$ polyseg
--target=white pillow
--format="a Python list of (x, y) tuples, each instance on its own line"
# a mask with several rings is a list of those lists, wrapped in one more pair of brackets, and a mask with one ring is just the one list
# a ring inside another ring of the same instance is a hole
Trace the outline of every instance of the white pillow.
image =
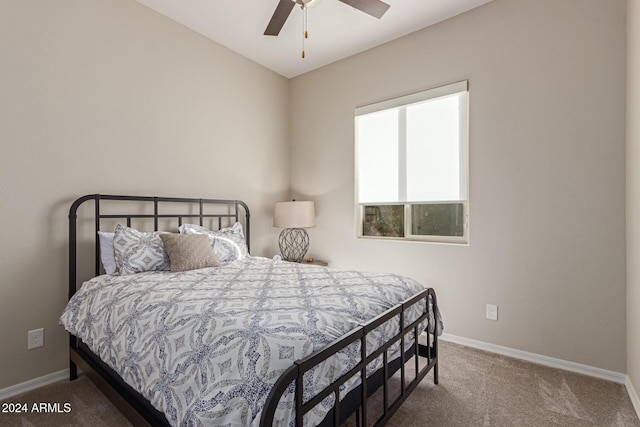
[(114, 250), (114, 245), (113, 241), (115, 232), (108, 232), (98, 231), (99, 238), (100, 244), (100, 253), (102, 264), (106, 274), (113, 275), (116, 271), (116, 264)]
[(114, 236), (114, 251), (117, 270), (120, 275), (137, 273), (147, 271), (165, 271), (170, 270), (170, 260), (159, 235), (165, 233), (160, 231), (152, 232), (142, 232), (135, 229), (117, 224)]
[(206, 234), (209, 238), (210, 243), (216, 255), (221, 262), (229, 262), (244, 258), (248, 256), (248, 250), (243, 232), (242, 226), (238, 221), (231, 227), (223, 228), (216, 231), (212, 231), (202, 226), (193, 224), (184, 224), (179, 227), (180, 234)]

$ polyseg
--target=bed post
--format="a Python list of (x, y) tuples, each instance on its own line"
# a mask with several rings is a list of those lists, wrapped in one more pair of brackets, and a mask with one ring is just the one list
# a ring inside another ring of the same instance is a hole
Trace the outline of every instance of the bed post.
[[(79, 204), (77, 200), (71, 206), (68, 218), (69, 218), (69, 260), (68, 258), (69, 266), (69, 280), (68, 299), (71, 299), (75, 292), (76, 280), (76, 251), (77, 253), (76, 239), (77, 208)], [(69, 362), (69, 377), (70, 381), (77, 379), (77, 365), (72, 361), (70, 353)], [(77, 346), (77, 341), (76, 337), (69, 333), (70, 343), (70, 351)]]
[[(75, 200), (70, 207), (68, 218), (69, 218), (69, 268), (68, 299), (71, 299), (76, 292), (77, 280), (77, 211), (79, 206), (86, 201), (92, 199), (97, 199), (99, 195), (87, 195)], [(70, 381), (77, 379), (78, 375), (77, 370), (77, 366), (73, 361), (70, 354), (78, 347), (78, 339), (74, 335), (69, 334), (70, 353), (69, 360), (69, 377)]]
[(245, 238), (247, 246), (248, 251), (250, 254), (250, 212), (248, 207), (247, 204), (242, 201), (238, 200), (236, 202), (236, 216), (237, 214), (237, 204), (241, 205), (245, 211), (246, 224), (245, 225)]
[(430, 353), (428, 358), (430, 359), (435, 358), (435, 363), (433, 367), (434, 380), (434, 384), (439, 384), (438, 369), (438, 357), (439, 353), (438, 348), (438, 332), (439, 324), (437, 316), (439, 312), (438, 308), (437, 299), (434, 289), (430, 287), (428, 293), (430, 297), (432, 305), (432, 311), (434, 315), (434, 326), (433, 341), (432, 345), (428, 350)]
[[(76, 274), (76, 253), (77, 249), (76, 244), (76, 239), (77, 205), (74, 203), (71, 208), (69, 215), (69, 289), (68, 298), (70, 299), (75, 292)], [(72, 381), (78, 378), (77, 369), (77, 365), (72, 360), (70, 354), (69, 361), (69, 380)], [(69, 333), (70, 343), (70, 349), (75, 348), (77, 344), (77, 340), (75, 336)]]

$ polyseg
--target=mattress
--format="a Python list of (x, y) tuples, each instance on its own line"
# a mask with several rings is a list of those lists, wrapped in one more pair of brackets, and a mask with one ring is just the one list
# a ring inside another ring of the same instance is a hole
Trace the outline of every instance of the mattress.
[[(60, 319), (66, 330), (80, 339), (131, 386), (141, 394), (175, 426), (258, 426), (262, 409), (269, 392), (281, 373), (298, 360), (316, 351), (355, 328), (426, 288), (417, 281), (397, 275), (343, 270), (278, 261), (256, 257), (249, 257), (217, 267), (181, 272), (148, 272), (119, 276), (102, 275), (85, 282), (69, 302)], [(360, 361), (360, 345), (357, 341), (305, 375), (305, 401)], [(275, 418), (277, 425), (289, 426), (294, 418), (294, 394), (292, 385), (279, 402)], [(367, 353), (373, 351), (398, 332), (398, 322), (386, 323), (367, 336)], [(305, 415), (305, 425), (318, 425), (331, 408), (333, 395)], [(405, 317), (405, 326), (424, 313), (424, 304), (415, 304)], [(439, 313), (430, 313), (429, 333), (434, 332)], [(343, 395), (358, 381), (357, 377), (344, 385)], [(378, 364), (369, 364), (368, 371), (379, 369)]]

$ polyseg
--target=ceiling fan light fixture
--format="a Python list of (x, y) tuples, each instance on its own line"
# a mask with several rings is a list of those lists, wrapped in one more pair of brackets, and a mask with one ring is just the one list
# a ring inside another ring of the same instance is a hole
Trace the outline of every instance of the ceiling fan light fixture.
[[(289, 16), (295, 5), (300, 5), (302, 10), (306, 12), (306, 8), (315, 6), (320, 0), (279, 0), (276, 8), (265, 30), (264, 35), (271, 36), (277, 36), (280, 32), (284, 24)], [(386, 13), (390, 5), (380, 0), (337, 0), (369, 15), (379, 19)]]
[(320, 0), (290, 0), (293, 2), (300, 5), (305, 8), (308, 7), (314, 7), (318, 2), (319, 4)]

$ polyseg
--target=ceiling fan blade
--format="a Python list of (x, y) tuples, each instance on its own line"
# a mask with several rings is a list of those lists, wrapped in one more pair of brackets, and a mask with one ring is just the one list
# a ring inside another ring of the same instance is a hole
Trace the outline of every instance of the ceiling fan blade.
[(367, 14), (380, 19), (385, 13), (389, 9), (390, 5), (379, 0), (338, 0), (344, 3)]
[(272, 17), (263, 35), (268, 35), (277, 36), (279, 33), (290, 14), (296, 3), (291, 0), (280, 0)]

